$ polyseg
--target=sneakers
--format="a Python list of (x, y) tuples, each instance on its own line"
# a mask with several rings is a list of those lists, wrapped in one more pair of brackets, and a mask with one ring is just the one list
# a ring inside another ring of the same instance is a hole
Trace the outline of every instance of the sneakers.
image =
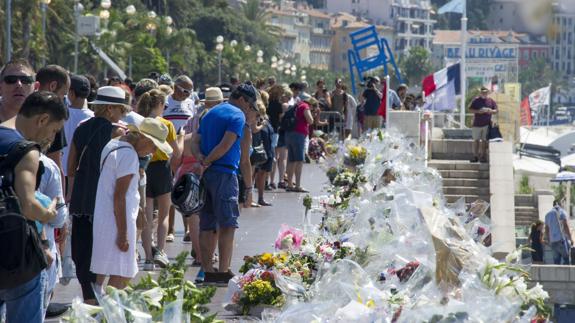
[(146, 271), (154, 271), (155, 269), (154, 261), (150, 260), (146, 260), (143, 266), (143, 270)]
[(200, 269), (195, 279), (195, 283), (197, 284), (201, 284), (204, 283), (205, 277), (205, 272), (201, 269)]
[(284, 181), (280, 182), (279, 182), (277, 186), (278, 189), (285, 189), (287, 186), (286, 182), (282, 182)]
[(157, 254), (154, 257), (154, 263), (158, 265), (160, 268), (164, 268), (168, 266), (169, 264), (169, 260), (167, 256), (163, 251), (159, 250)]
[(169, 243), (173, 242), (175, 238), (174, 236), (175, 235), (171, 233), (167, 235), (166, 238), (166, 242), (170, 242)]
[(226, 272), (211, 272), (205, 273), (204, 281), (204, 285), (214, 285), (218, 286), (223, 287), (227, 286), (230, 279), (231, 280), (235, 275), (235, 274), (229, 270)]

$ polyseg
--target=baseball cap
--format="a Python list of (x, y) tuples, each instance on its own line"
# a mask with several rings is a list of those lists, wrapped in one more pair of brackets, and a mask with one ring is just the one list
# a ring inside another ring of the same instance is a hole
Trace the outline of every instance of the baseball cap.
[(145, 79), (142, 79), (138, 82), (137, 83), (134, 90), (134, 96), (139, 97), (145, 93), (153, 89), (157, 89), (159, 86), (157, 82), (155, 80), (147, 78), (143, 78)]
[(70, 78), (70, 89), (73, 90), (77, 97), (86, 98), (90, 95), (91, 88), (89, 80), (85, 77), (81, 75), (72, 75)]
[(249, 83), (244, 83), (237, 86), (236, 90), (240, 93), (245, 97), (249, 99), (250, 103), (255, 104), (258, 99), (258, 95), (257, 91), (253, 85)]

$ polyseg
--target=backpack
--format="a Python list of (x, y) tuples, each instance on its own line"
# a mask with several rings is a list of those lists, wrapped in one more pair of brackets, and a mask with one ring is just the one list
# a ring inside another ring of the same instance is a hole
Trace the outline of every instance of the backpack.
[(296, 114), (297, 105), (293, 105), (288, 108), (288, 109), (284, 114), (281, 120), (280, 124), (280, 128), (284, 131), (292, 131), (295, 129), (297, 121)]
[(0, 156), (0, 255), (0, 289), (14, 288), (31, 280), (47, 267), (47, 262), (36, 227), (34, 222), (27, 219), (23, 216), (18, 198), (14, 190), (14, 168), (27, 153), (35, 149), (40, 150), (40, 146), (36, 143), (27, 141), (18, 142), (6, 155)]

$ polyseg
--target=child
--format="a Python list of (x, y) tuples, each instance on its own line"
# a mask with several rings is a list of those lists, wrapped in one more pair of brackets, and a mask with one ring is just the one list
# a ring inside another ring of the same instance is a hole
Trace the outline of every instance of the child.
[(543, 228), (544, 224), (541, 220), (536, 220), (531, 226), (530, 234), (528, 239), (530, 247), (534, 251), (531, 251), (532, 260), (533, 264), (543, 264)]
[(325, 134), (321, 130), (317, 130), (312, 133), (312, 137), (310, 140), (308, 148), (308, 155), (310, 159), (319, 162), (320, 158), (325, 156), (326, 152), (325, 147), (326, 146), (324, 138), (325, 138)]

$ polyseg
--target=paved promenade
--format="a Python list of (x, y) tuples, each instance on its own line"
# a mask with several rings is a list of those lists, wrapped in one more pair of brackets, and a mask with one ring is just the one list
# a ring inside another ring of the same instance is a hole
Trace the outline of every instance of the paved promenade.
[[(237, 272), (242, 264), (244, 255), (251, 255), (274, 250), (274, 242), (281, 224), (285, 223), (294, 226), (301, 226), (303, 218), (304, 209), (302, 203), (302, 199), (306, 194), (288, 193), (283, 190), (266, 191), (266, 201), (273, 203), (272, 207), (263, 207), (243, 210), (240, 219), (240, 228), (236, 231), (235, 240), (235, 248), (232, 263), (232, 271)], [(327, 183), (327, 179), (322, 168), (315, 164), (305, 164), (302, 179), (302, 185), (309, 190), (312, 196), (319, 195), (323, 186)], [(182, 241), (184, 232), (180, 215), (176, 215), (176, 240), (172, 243), (168, 243), (166, 252), (169, 258), (174, 259), (181, 251), (191, 251), (191, 244)], [(70, 303), (75, 296), (82, 296), (78, 282), (74, 278), (68, 286), (57, 285), (55, 292), (55, 303)], [(238, 321), (235, 317), (221, 307), (227, 288), (219, 288), (210, 306), (213, 312), (218, 312), (219, 317), (228, 321)], [(189, 280), (193, 280), (199, 268), (190, 266), (186, 274)], [(149, 272), (140, 271), (136, 277), (135, 281)], [(46, 322), (58, 322), (58, 319), (51, 319)], [(316, 218), (311, 221), (316, 224), (320, 219)], [(140, 244), (140, 255), (144, 254)], [(188, 261), (191, 266), (192, 259), (190, 257)], [(257, 197), (254, 191), (254, 200)], [(154, 275), (160, 272), (155, 270)]]

